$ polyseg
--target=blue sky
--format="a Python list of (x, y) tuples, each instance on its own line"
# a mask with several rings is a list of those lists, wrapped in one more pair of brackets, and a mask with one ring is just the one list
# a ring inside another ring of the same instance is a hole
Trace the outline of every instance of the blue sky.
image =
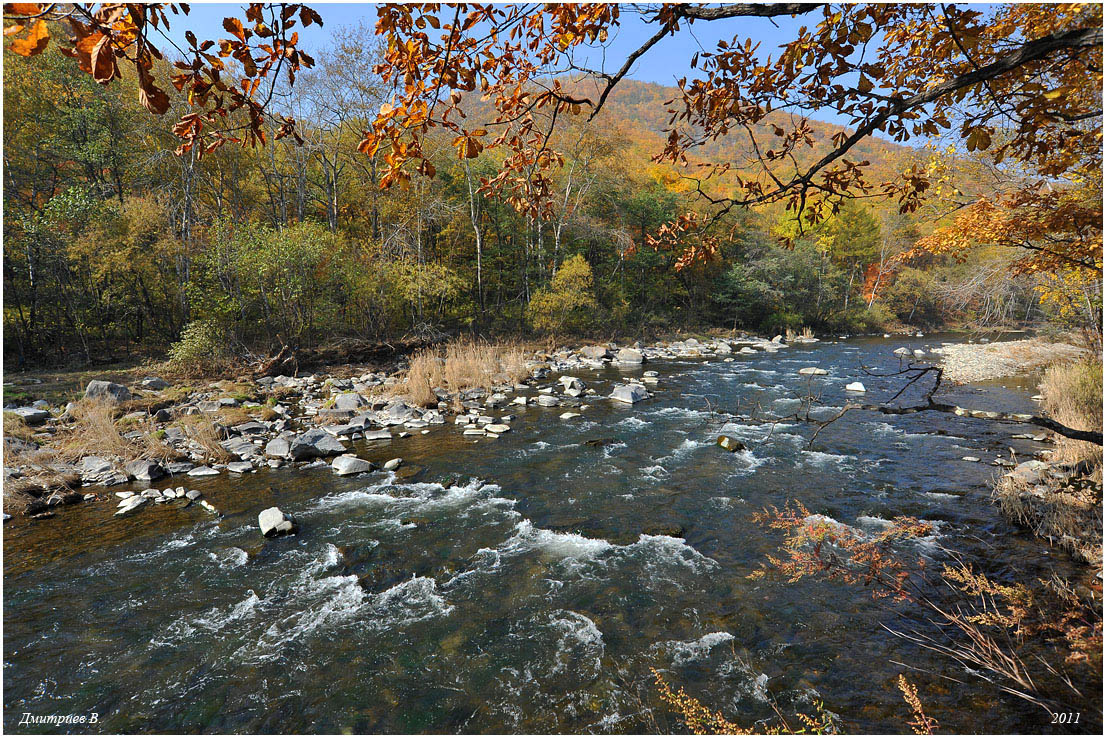
[[(782, 17), (774, 19), (743, 18), (709, 22), (698, 22), (675, 36), (665, 38), (640, 59), (628, 77), (639, 80), (673, 86), (680, 76), (691, 76), (690, 61), (696, 52), (714, 50), (719, 40), (730, 40), (735, 36), (761, 41), (760, 53), (775, 55), (780, 45), (794, 38), (800, 26), (815, 24), (820, 14), (811, 13), (801, 18)], [(331, 33), (336, 27), (364, 24), (371, 29), (376, 24), (376, 13), (373, 4), (308, 2), (323, 18), (324, 28), (314, 26), (299, 30), (302, 47), (310, 54), (326, 46)], [(172, 31), (170, 35), (183, 47), (184, 30), (191, 30), (201, 39), (217, 39), (227, 35), (222, 26), (222, 19), (229, 15), (243, 16), (242, 6), (234, 3), (192, 3), (189, 16), (171, 16)], [(621, 24), (602, 52), (595, 51), (589, 62), (596, 66), (601, 62), (607, 71), (618, 69), (628, 55), (656, 31), (656, 26), (647, 24), (628, 7), (623, 12)], [(830, 110), (815, 117), (832, 122), (846, 123), (836, 119)]]
[[(638, 62), (630, 78), (670, 85), (678, 78), (689, 73), (690, 58), (698, 51), (714, 49), (718, 39), (732, 39), (735, 35), (762, 40), (761, 52), (774, 53), (777, 46), (794, 37), (800, 25), (811, 23), (817, 16), (811, 13), (808, 19), (785, 17), (773, 20), (755, 18), (695, 23), (690, 30), (663, 40)], [(341, 26), (355, 26), (362, 22), (372, 27), (377, 19), (373, 5), (365, 3), (340, 3), (308, 2), (323, 17), (324, 27), (299, 28), (302, 46), (310, 53), (325, 45), (332, 29)], [(172, 27), (171, 36), (183, 46), (184, 30), (191, 30), (200, 38), (216, 39), (227, 35), (222, 26), (222, 19), (229, 15), (243, 16), (242, 6), (232, 3), (192, 3), (189, 16), (170, 16)], [(606, 67), (618, 68), (629, 53), (638, 47), (657, 30), (655, 25), (647, 25), (629, 9), (623, 12), (622, 23), (615, 36), (607, 45)]]

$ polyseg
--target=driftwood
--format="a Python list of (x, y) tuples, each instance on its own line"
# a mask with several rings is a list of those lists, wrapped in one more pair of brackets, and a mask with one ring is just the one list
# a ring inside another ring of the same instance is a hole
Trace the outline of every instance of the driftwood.
[(911, 376), (910, 380), (888, 402), (893, 402), (911, 386), (930, 374), (934, 375), (934, 385), (923, 394), (924, 403), (902, 407), (886, 404), (847, 403), (838, 414), (833, 417), (817, 423), (823, 428), (853, 410), (866, 410), (892, 415), (903, 415), (931, 411), (947, 413), (962, 417), (969, 417), (1007, 423), (1015, 423), (1035, 425), (1070, 439), (1103, 445), (1103, 433), (1099, 431), (1080, 430), (1066, 426), (1048, 417), (1024, 413), (1005, 413), (965, 408), (935, 400), (934, 396), (941, 386), (943, 378), (943, 369), (935, 366), (910, 366), (890, 374), (878, 374), (865, 370), (871, 376)]
[(272, 376), (279, 374), (295, 375), (299, 369), (295, 351), (285, 344), (275, 356), (259, 362), (253, 372), (256, 377)]

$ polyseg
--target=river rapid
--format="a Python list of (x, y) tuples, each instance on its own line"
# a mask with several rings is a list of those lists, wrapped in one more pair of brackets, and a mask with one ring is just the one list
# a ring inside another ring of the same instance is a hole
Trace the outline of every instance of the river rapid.
[[(908, 552), (941, 563), (951, 548), (995, 577), (1084, 576), (1067, 561), (1006, 523), (988, 499), (995, 459), (1044, 447), (1010, 436), (1030, 429), (932, 413), (897, 417), (858, 411), (825, 428), (808, 451), (812, 427), (786, 422), (770, 427), (726, 417), (760, 408), (781, 410), (809, 383), (797, 370), (816, 365), (830, 372), (811, 381), (828, 407), (842, 406), (847, 382), (863, 381), (870, 403), (891, 396), (902, 380), (868, 377), (860, 367), (897, 368), (893, 347), (926, 348), (939, 338), (829, 340), (724, 361), (682, 360), (574, 374), (605, 395), (618, 378), (659, 371), (654, 397), (632, 406), (596, 398), (580, 418), (560, 420), (565, 408), (513, 407), (512, 431), (497, 439), (464, 437), (452, 424), (383, 445), (356, 444), (358, 455), (378, 462), (403, 456), (400, 470), (340, 479), (325, 466), (187, 481), (225, 514), (218, 520), (198, 507), (158, 506), (132, 518), (113, 518), (113, 503), (67, 506), (49, 521), (13, 520), (4, 526), (4, 728), (7, 733), (57, 729), (17, 724), (23, 714), (98, 714), (98, 723), (67, 727), (71, 732), (662, 732), (683, 730), (657, 698), (651, 668), (743, 726), (774, 718), (773, 702), (788, 716), (822, 702), (848, 732), (908, 732), (908, 710), (894, 684), (899, 672), (915, 681), (928, 711), (950, 732), (1048, 732), (1046, 713), (1004, 694), (946, 659), (892, 635), (884, 628), (933, 630), (909, 611), (856, 588), (818, 582), (747, 578), (779, 544), (778, 536), (751, 522), (754, 512), (792, 499), (845, 524), (871, 532), (896, 515), (912, 515), (934, 523), (937, 533)], [(1030, 386), (1014, 381), (963, 386), (948, 394), (958, 404), (996, 410), (1033, 411)], [(299, 535), (265, 541), (257, 529), (257, 513), (273, 504), (298, 518)], [(748, 449), (731, 454), (714, 445), (719, 432), (739, 438)], [(1098, 733), (1102, 720), (1085, 713), (1082, 724), (1063, 728)]]

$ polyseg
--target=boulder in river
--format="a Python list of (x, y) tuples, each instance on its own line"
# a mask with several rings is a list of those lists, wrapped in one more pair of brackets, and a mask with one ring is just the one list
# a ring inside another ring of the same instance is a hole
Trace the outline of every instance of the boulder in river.
[(388, 471), (392, 471), (400, 467), (403, 462), (402, 458), (393, 458), (384, 464), (383, 468)]
[(293, 534), (297, 531), (298, 527), (294, 518), (283, 513), (279, 508), (274, 506), (263, 510), (258, 516), (260, 530), (265, 537), (273, 537), (282, 535)]
[(157, 462), (149, 460), (137, 460), (126, 464), (125, 469), (127, 474), (137, 480), (144, 481), (149, 481), (158, 479), (165, 475), (165, 471)]
[(617, 362), (623, 364), (641, 364), (645, 361), (643, 353), (637, 349), (629, 348), (620, 349), (616, 357)]
[(720, 435), (717, 439), (717, 445), (726, 450), (731, 452), (735, 452), (745, 450), (745, 445), (740, 441), (730, 436), (724, 435)]
[(824, 369), (816, 367), (807, 367), (799, 370), (798, 374), (805, 376), (818, 376), (827, 375), (828, 371)]
[(862, 393), (866, 393), (866, 388), (861, 382), (857, 381), (858, 382), (853, 382), (846, 385), (845, 390), (849, 392)]
[(558, 406), (559, 402), (555, 397), (548, 395), (541, 395), (536, 398), (536, 403), (541, 406), (546, 407)]
[(91, 380), (86, 388), (85, 397), (89, 399), (103, 401), (111, 403), (120, 403), (131, 399), (131, 393), (124, 385), (102, 380)]
[(500, 434), (505, 433), (511, 430), (510, 426), (500, 423), (492, 423), (485, 425), (484, 430), (490, 433)]
[(190, 476), (210, 476), (219, 475), (218, 471), (208, 466), (200, 466), (190, 470), (187, 474)]
[(370, 472), (376, 467), (370, 462), (353, 456), (343, 455), (335, 458), (332, 463), (332, 468), (335, 473), (343, 476)]
[(376, 429), (374, 430), (366, 430), (364, 433), (364, 440), (369, 441), (377, 441), (381, 440), (390, 441), (392, 437), (391, 432), (386, 429)]
[(610, 352), (605, 346), (595, 345), (587, 346), (580, 350), (581, 355), (589, 359), (596, 360), (600, 360), (610, 357)]
[(340, 441), (321, 429), (312, 429), (294, 438), (290, 444), (289, 454), (293, 460), (301, 460), (334, 455), (344, 453), (346, 449)]
[(648, 398), (648, 393), (645, 388), (639, 385), (616, 385), (609, 396), (610, 399), (618, 401), (632, 404)]

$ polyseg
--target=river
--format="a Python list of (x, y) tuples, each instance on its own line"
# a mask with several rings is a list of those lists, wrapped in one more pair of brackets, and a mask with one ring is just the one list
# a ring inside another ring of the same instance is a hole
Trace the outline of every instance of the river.
[[(929, 628), (907, 610), (857, 589), (826, 583), (747, 579), (778, 545), (778, 537), (751, 522), (752, 513), (794, 498), (815, 512), (867, 531), (900, 514), (934, 522), (937, 533), (910, 552), (940, 563), (952, 548), (996, 578), (1079, 574), (1068, 561), (1004, 522), (988, 498), (994, 457), (1031, 452), (1041, 444), (1009, 437), (1027, 429), (931, 413), (896, 417), (858, 411), (825, 428), (808, 451), (809, 425), (729, 422), (715, 411), (748, 413), (753, 405), (779, 409), (808, 383), (796, 370), (815, 365), (830, 372), (813, 380), (827, 406), (842, 406), (846, 382), (861, 380), (870, 402), (889, 396), (902, 380), (867, 377), (860, 367), (895, 368), (892, 348), (936, 345), (930, 338), (827, 341), (724, 362), (691, 360), (647, 364), (661, 375), (653, 398), (633, 406), (598, 398), (580, 419), (560, 420), (564, 408), (525, 408), (505, 436), (474, 441), (449, 424), (384, 446), (359, 444), (359, 455), (378, 462), (401, 455), (400, 470), (341, 479), (324, 467), (170, 482), (199, 489), (225, 515), (217, 520), (199, 507), (151, 506), (134, 517), (115, 519), (111, 502), (71, 506), (49, 521), (12, 520), (4, 529), (4, 728), (8, 733), (49, 729), (17, 724), (23, 714), (98, 714), (97, 724), (68, 728), (76, 732), (661, 732), (681, 729), (657, 698), (650, 668), (743, 725), (773, 718), (772, 700), (786, 714), (811, 711), (818, 700), (851, 732), (910, 732), (895, 677), (906, 671), (944, 732), (1048, 732), (1046, 713), (999, 691), (946, 659), (889, 634), (885, 628)], [(950, 394), (961, 405), (1012, 411), (1033, 410), (1024, 381), (964, 386)], [(276, 503), (300, 521), (298, 536), (265, 541), (257, 529), (257, 512)], [(641, 368), (575, 373), (604, 395), (620, 376), (640, 374)], [(749, 450), (730, 454), (713, 444), (719, 432), (741, 438)], [(1096, 733), (1102, 724), (1086, 717), (1076, 729)]]

